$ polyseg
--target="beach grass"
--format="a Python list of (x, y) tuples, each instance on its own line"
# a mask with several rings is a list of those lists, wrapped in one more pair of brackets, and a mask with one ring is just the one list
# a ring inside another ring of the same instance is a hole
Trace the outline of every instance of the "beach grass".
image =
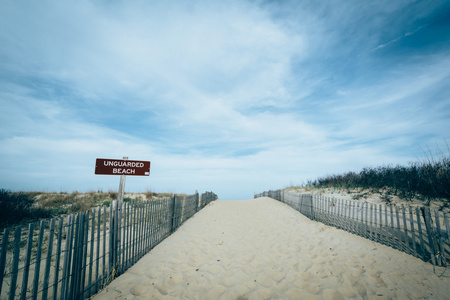
[[(14, 192), (4, 189), (0, 189), (0, 228), (23, 223), (36, 221), (42, 219), (47, 219), (56, 216), (82, 212), (98, 206), (109, 206), (112, 201), (117, 200), (119, 194), (115, 191), (102, 192), (102, 190), (94, 191), (89, 191), (85, 193), (74, 191), (72, 193), (62, 192), (42, 192), (38, 191), (22, 192)], [(124, 198), (124, 202), (129, 202), (143, 200), (151, 200), (171, 196), (173, 193), (156, 193), (151, 191), (147, 191), (143, 193), (125, 193)]]
[(358, 172), (351, 171), (346, 173), (328, 175), (312, 180), (308, 180), (306, 184), (298, 187), (305, 190), (324, 189), (324, 188), (342, 190), (346, 190), (350, 193), (356, 190), (372, 193), (377, 193), (383, 195), (385, 202), (389, 202), (392, 196), (396, 196), (407, 202), (416, 199), (423, 201), (424, 205), (430, 205), (431, 201), (442, 201), (442, 208), (446, 208), (450, 207), (450, 151), (446, 154), (439, 152), (433, 155), (429, 150), (423, 159), (420, 159), (407, 165), (385, 165), (374, 167), (367, 167)]

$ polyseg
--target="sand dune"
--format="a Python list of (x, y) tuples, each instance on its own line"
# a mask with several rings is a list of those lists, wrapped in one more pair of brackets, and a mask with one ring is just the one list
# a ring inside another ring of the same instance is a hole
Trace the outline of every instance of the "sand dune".
[[(450, 299), (450, 269), (436, 268), (409, 255), (308, 219), (286, 205), (269, 198), (259, 198), (245, 201), (215, 201), (197, 214), (121, 276), (95, 297), (96, 300), (105, 299)], [(437, 277), (444, 272), (444, 276)]]

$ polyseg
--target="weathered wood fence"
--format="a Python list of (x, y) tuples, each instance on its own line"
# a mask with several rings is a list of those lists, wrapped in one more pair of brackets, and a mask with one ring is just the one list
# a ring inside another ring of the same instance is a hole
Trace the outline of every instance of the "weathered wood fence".
[(80, 299), (89, 298), (133, 265), (144, 255), (172, 233), (188, 219), (209, 203), (218, 198), (213, 192), (206, 192), (200, 196), (197, 194), (186, 196), (175, 195), (157, 200), (120, 203), (115, 201), (108, 207), (103, 207), (65, 217), (54, 218), (49, 221), (42, 221), (38, 224), (31, 223), (25, 228), (18, 226), (14, 228), (6, 228), (1, 236), (0, 269), (0, 299)]
[(448, 210), (432, 210), (428, 207), (419, 207), (387, 205), (337, 199), (304, 193), (297, 193), (289, 191), (278, 190), (264, 192), (260, 194), (256, 194), (255, 197), (269, 197), (287, 204), (309, 218), (377, 242), (409, 254), (438, 266), (446, 266), (450, 261), (450, 230)]

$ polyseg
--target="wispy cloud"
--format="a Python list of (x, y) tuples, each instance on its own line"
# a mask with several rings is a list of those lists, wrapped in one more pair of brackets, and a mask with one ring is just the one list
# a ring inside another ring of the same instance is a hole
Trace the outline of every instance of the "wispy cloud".
[(379, 49), (383, 48), (390, 45), (390, 44), (395, 43), (406, 37), (410, 36), (414, 34), (423, 28), (427, 26), (426, 25), (422, 25), (410, 32), (407, 32), (402, 35), (387, 42), (383, 44), (378, 45), (378, 46), (371, 50), (370, 51), (370, 52), (375, 51)]

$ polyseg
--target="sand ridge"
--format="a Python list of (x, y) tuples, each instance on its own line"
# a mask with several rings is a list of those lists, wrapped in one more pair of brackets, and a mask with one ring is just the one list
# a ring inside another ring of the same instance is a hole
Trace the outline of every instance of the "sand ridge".
[(450, 277), (450, 271), (440, 278), (436, 276), (447, 270), (443, 268), (435, 268), (435, 274), (432, 266), (409, 255), (337, 229), (310, 220), (284, 204), (269, 198), (260, 198), (251, 200), (233, 201), (215, 200), (180, 227), (176, 232), (156, 247), (125, 273), (116, 279), (94, 298), (99, 299), (450, 299)]

